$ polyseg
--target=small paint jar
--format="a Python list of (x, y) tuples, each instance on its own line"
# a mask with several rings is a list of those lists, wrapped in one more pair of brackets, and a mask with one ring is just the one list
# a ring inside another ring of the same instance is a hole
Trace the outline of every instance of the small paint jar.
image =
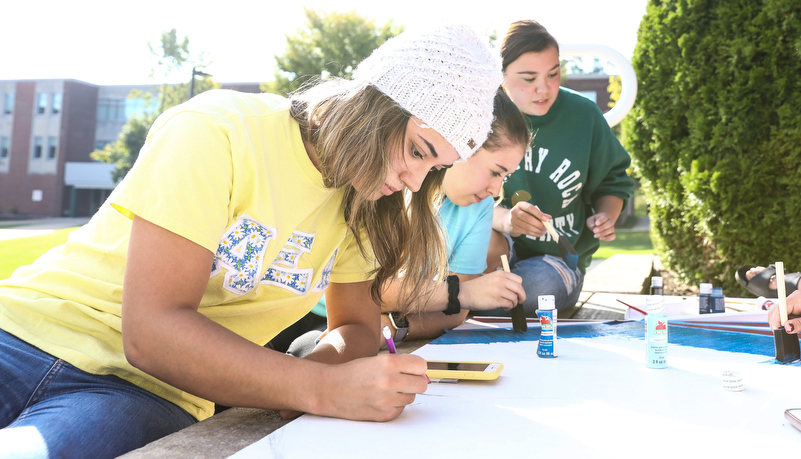
[(705, 314), (710, 313), (711, 309), (711, 303), (712, 283), (700, 283), (699, 304), (699, 308), (698, 310), (699, 314)]

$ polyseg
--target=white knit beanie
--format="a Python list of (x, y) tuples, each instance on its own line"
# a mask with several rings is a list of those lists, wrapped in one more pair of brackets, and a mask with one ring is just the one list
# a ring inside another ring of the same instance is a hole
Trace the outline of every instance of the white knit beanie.
[(451, 24), (420, 32), (406, 31), (390, 39), (359, 64), (354, 74), (354, 80), (370, 82), (405, 109), (442, 135), (456, 150), (462, 160), (468, 159), (484, 143), (491, 131), (494, 98), (503, 78), (499, 56), (490, 49), (488, 39), (481, 38), (470, 26)]

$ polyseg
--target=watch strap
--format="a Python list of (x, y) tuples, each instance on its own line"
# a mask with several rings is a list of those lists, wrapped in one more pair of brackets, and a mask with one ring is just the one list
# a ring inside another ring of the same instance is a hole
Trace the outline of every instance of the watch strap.
[(459, 313), (461, 310), (461, 305), (458, 296), (460, 289), (460, 285), (458, 276), (454, 275), (450, 275), (447, 279), (448, 289), (448, 302), (447, 307), (445, 311), (443, 311), (445, 315), (451, 315)]

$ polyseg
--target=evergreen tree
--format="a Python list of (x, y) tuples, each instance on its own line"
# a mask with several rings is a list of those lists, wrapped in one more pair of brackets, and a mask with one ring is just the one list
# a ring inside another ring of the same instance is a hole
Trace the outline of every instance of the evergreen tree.
[(653, 242), (664, 264), (687, 283), (710, 282), (721, 286), (732, 295), (745, 295), (732, 276), (740, 264), (766, 264), (781, 260), (789, 270), (801, 270), (801, 176), (801, 117), (798, 113), (801, 101), (801, 4), (798, 0), (649, 0), (640, 28), (632, 62), (639, 79), (638, 99), (623, 124), (623, 141), (631, 155), (650, 206)]

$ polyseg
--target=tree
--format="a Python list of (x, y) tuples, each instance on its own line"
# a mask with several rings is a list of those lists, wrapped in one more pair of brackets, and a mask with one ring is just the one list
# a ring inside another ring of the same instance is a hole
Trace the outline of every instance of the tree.
[(116, 167), (112, 174), (113, 182), (118, 183), (126, 175), (138, 157), (139, 150), (141, 149), (145, 142), (146, 137), (154, 118), (147, 116), (145, 117), (133, 117), (124, 125), (120, 134), (117, 140), (105, 146), (104, 150), (97, 150), (90, 154), (91, 158), (97, 161), (116, 164)]
[(686, 282), (713, 282), (731, 293), (746, 294), (734, 281), (733, 274), (738, 265), (749, 263), (764, 264), (780, 260), (791, 270), (801, 270), (801, 183), (798, 179), (801, 166), (801, 120), (797, 113), (801, 100), (801, 2), (794, 0), (650, 0), (640, 26), (632, 63), (639, 80), (638, 100), (623, 124), (623, 141), (631, 155), (650, 205), (653, 243), (664, 264)]
[(563, 75), (568, 74), (592, 74), (592, 75), (605, 73), (605, 69), (601, 62), (600, 58), (596, 57), (593, 57), (591, 67), (589, 65), (586, 58), (582, 56), (573, 56), (561, 60), (561, 66)]
[(301, 87), (306, 82), (316, 77), (326, 78), (332, 76), (350, 78), (358, 63), (369, 55), (385, 41), (401, 32), (403, 27), (396, 26), (390, 21), (382, 26), (375, 26), (374, 21), (358, 16), (355, 12), (339, 13), (335, 12), (325, 13), (306, 8), (305, 12), (307, 23), (293, 36), (287, 36), (287, 44), (284, 54), (275, 56), (277, 69), (274, 81), (262, 85), (262, 91), (285, 95)]
[[(171, 107), (186, 101), (189, 97), (189, 82), (178, 84), (162, 83), (160, 91), (157, 95), (137, 90), (132, 91), (128, 98), (142, 98), (146, 100), (148, 109), (144, 116), (134, 116), (128, 120), (121, 131), (117, 140), (105, 146), (103, 150), (98, 150), (91, 153), (90, 158), (97, 161), (117, 164), (112, 177), (115, 183), (119, 182), (133, 166), (144, 143), (148, 132), (153, 122), (159, 114)], [(186, 74), (186, 68), (191, 65), (202, 69), (207, 65), (202, 52), (197, 59), (192, 59), (189, 50), (189, 38), (185, 37), (180, 41), (175, 28), (163, 33), (158, 48), (148, 41), (148, 48), (157, 59), (157, 65), (151, 70), (150, 77), (163, 81), (175, 74)], [(212, 81), (211, 77), (207, 76), (201, 78), (196, 77), (194, 95), (221, 86)], [(191, 71), (187, 79), (194, 76)]]

